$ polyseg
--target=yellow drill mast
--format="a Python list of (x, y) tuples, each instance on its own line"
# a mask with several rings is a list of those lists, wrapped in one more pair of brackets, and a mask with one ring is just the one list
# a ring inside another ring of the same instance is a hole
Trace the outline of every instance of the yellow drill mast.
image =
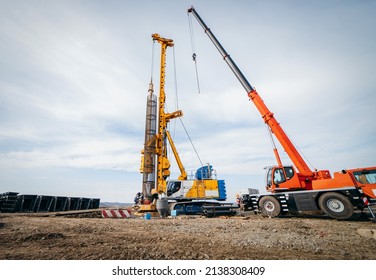
[[(178, 209), (182, 213), (203, 213), (202, 207), (204, 204), (213, 207), (219, 202), (214, 203), (202, 201), (191, 202), (192, 200), (213, 199), (221, 201), (226, 200), (226, 193), (224, 180), (217, 180), (212, 178), (212, 170), (210, 165), (200, 167), (195, 174), (195, 178), (187, 179), (187, 175), (176, 148), (167, 127), (170, 120), (184, 115), (181, 110), (170, 113), (165, 112), (165, 103), (166, 99), (165, 88), (165, 82), (166, 54), (167, 48), (174, 45), (173, 40), (164, 38), (157, 34), (152, 34), (153, 41), (161, 44), (160, 82), (159, 93), (159, 100), (153, 93), (153, 87), (151, 82), (148, 94), (145, 134), (145, 144), (142, 157), (140, 170), (143, 174), (143, 192), (144, 200), (140, 205), (139, 212), (151, 212), (156, 211), (158, 206), (164, 205), (165, 198), (158, 196), (163, 193), (170, 199), (179, 202), (171, 204), (171, 210)], [(169, 143), (180, 171), (178, 179), (166, 181), (170, 175), (170, 162), (167, 156), (167, 144)]]
[[(179, 117), (183, 115), (182, 111), (178, 110), (172, 113), (165, 113), (165, 101), (166, 97), (164, 88), (165, 82), (166, 53), (167, 47), (172, 47), (174, 44), (172, 39), (163, 38), (158, 34), (153, 34), (152, 37), (154, 40), (161, 44), (161, 55), (160, 78), (160, 83), (159, 106), (158, 127), (158, 131), (156, 137), (156, 144), (157, 166), (157, 184), (156, 188), (159, 193), (166, 193), (166, 180), (170, 174), (169, 167), (170, 169), (170, 163), (167, 157), (167, 153), (166, 136), (169, 135), (167, 128), (167, 124), (171, 119)], [(171, 139), (170, 143), (171, 147), (176, 151), (176, 150)], [(172, 138), (168, 136), (168, 141)], [(178, 153), (174, 153), (175, 157)]]
[[(151, 199), (151, 195), (155, 193), (166, 193), (167, 183), (166, 181), (170, 174), (170, 162), (167, 156), (167, 141), (168, 141), (172, 149), (175, 158), (181, 173), (178, 180), (187, 180), (187, 175), (183, 165), (180, 159), (167, 127), (168, 122), (172, 119), (179, 117), (183, 115), (182, 111), (178, 110), (172, 113), (165, 112), (165, 102), (166, 98), (165, 91), (165, 78), (166, 56), (167, 47), (171, 47), (174, 45), (173, 40), (169, 39), (163, 38), (158, 34), (152, 34), (153, 40), (161, 44), (160, 83), (160, 87), (158, 106), (158, 110), (157, 131), (155, 135), (149, 138), (145, 137), (145, 149), (141, 152), (143, 154), (140, 171), (144, 173), (143, 192), (145, 198)], [(150, 92), (149, 103), (153, 94), (152, 82), (149, 91)], [(148, 180), (147, 178), (156, 172), (156, 179)], [(154, 162), (154, 157), (156, 157), (156, 168), (150, 163)]]

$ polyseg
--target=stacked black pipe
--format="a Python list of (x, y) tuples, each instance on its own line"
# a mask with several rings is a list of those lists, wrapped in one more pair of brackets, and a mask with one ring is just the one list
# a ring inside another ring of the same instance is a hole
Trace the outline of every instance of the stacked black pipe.
[(99, 208), (100, 204), (100, 199), (96, 198), (74, 197), (57, 196), (37, 195), (24, 195), (26, 194), (19, 195), (19, 193), (13, 192), (0, 193), (0, 213), (29, 212), (58, 212), (62, 211), (83, 210), (95, 209)]
[(203, 213), (206, 217), (225, 216), (229, 216), (236, 215), (236, 214), (238, 210), (238, 206), (236, 206), (233, 204), (227, 203), (229, 204), (212, 205), (208, 205), (202, 206), (203, 208)]

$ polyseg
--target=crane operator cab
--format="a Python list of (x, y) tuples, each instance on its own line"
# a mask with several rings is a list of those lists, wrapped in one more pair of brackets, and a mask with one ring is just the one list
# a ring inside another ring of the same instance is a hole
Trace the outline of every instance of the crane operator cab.
[(301, 189), (301, 186), (298, 177), (297, 173), (292, 166), (282, 166), (284, 167), (276, 166), (266, 167), (266, 190), (270, 192), (274, 192), (290, 190), (295, 189)]
[(376, 167), (371, 167), (369, 168), (362, 168), (350, 170), (347, 170), (348, 173), (352, 174), (358, 187), (361, 188), (364, 193), (365, 194), (374, 201), (376, 201)]
[(185, 200), (208, 199), (214, 199), (219, 201), (223, 201), (227, 199), (225, 184), (225, 180), (220, 180), (214, 179), (216, 172), (213, 170), (211, 165), (201, 166), (203, 167), (198, 168), (193, 178), (184, 180), (171, 180), (167, 181), (167, 198), (174, 200)]
[(170, 197), (175, 193), (177, 193), (181, 188), (182, 181), (178, 180), (173, 180), (175, 181), (168, 181), (167, 184), (167, 196)]

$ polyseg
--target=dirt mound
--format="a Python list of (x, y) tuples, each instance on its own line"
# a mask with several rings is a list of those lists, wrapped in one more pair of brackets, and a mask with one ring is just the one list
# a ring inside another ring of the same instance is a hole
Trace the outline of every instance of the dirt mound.
[(158, 219), (144, 220), (140, 218), (122, 219), (107, 219), (99, 218), (95, 215), (89, 215), (85, 218), (71, 217), (42, 217), (9, 215), (0, 218), (0, 259), (24, 259), (28, 260), (39, 259), (80, 259), (84, 260), (115, 259), (209, 259), (217, 260), (234, 259), (376, 259), (376, 241), (370, 233), (376, 232), (376, 224), (368, 221), (338, 221), (322, 217), (310, 218), (281, 218), (271, 219), (252, 215), (248, 217), (217, 218), (183, 217), (176, 219)]

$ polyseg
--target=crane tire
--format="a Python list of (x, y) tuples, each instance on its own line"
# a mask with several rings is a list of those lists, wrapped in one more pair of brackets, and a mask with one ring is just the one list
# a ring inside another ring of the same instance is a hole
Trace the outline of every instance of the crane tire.
[(354, 208), (352, 204), (347, 197), (341, 194), (334, 192), (327, 192), (320, 196), (319, 201), (318, 201), (320, 209), (326, 214), (330, 217), (336, 219), (340, 220), (344, 220), (348, 219), (352, 216), (354, 212)]
[(281, 212), (281, 207), (279, 202), (275, 197), (271, 196), (263, 196), (259, 201), (259, 208), (261, 212), (264, 216), (275, 217), (279, 216)]

